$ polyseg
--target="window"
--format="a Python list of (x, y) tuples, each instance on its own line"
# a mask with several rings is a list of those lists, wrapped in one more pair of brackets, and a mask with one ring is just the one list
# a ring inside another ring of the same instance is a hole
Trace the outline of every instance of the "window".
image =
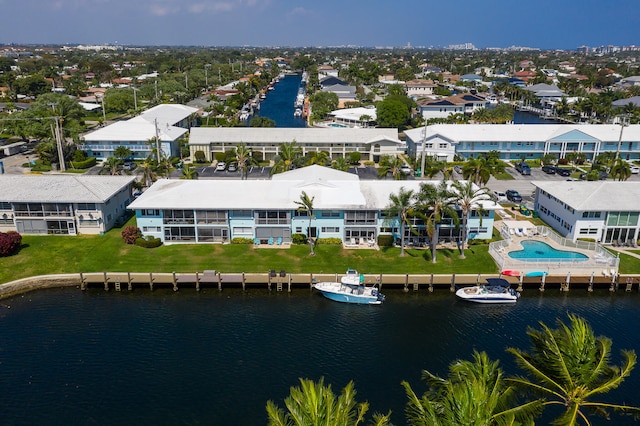
[(148, 216), (154, 216), (156, 217), (160, 215), (160, 210), (148, 209), (142, 209), (141, 212), (141, 216), (145, 217)]
[(340, 228), (338, 227), (322, 227), (321, 230), (321, 232), (326, 233), (336, 233), (340, 232)]
[(322, 211), (321, 210), (320, 215), (322, 218), (339, 218), (340, 216), (340, 212), (338, 211)]
[(439, 148), (442, 149), (446, 149), (448, 146), (448, 144), (446, 143), (439, 143)]
[(238, 218), (246, 218), (250, 219), (253, 218), (252, 211), (250, 210), (232, 210), (230, 211), (229, 212), (229, 217)]
[(157, 226), (143, 226), (143, 232), (161, 232), (161, 227)]
[(377, 211), (346, 211), (345, 214), (345, 224), (376, 224), (377, 220)]
[(204, 211), (196, 211), (196, 219), (198, 224), (226, 224), (227, 220), (226, 211), (206, 210)]
[(295, 210), (294, 212), (294, 216), (297, 217), (307, 217), (309, 216), (308, 211), (304, 210)]
[(253, 235), (253, 229), (250, 227), (234, 227), (233, 230), (233, 234), (236, 235)]
[(11, 210), (11, 203), (7, 202), (0, 202), (0, 210)]
[(586, 211), (582, 213), (582, 217), (585, 218), (600, 218), (601, 216), (601, 212), (597, 211), (598, 212), (592, 212), (594, 211), (588, 212)]
[(596, 228), (580, 228), (578, 232), (582, 235), (593, 235), (598, 233), (598, 229)]
[(163, 222), (166, 224), (194, 224), (194, 210), (163, 210)]
[(295, 230), (296, 233), (302, 233), (302, 227), (296, 227)]
[(290, 223), (290, 216), (289, 212), (285, 211), (258, 211), (256, 214), (256, 218), (255, 220), (257, 224), (286, 224)]
[(77, 210), (90, 211), (96, 211), (96, 204), (94, 203), (78, 203), (77, 206)]

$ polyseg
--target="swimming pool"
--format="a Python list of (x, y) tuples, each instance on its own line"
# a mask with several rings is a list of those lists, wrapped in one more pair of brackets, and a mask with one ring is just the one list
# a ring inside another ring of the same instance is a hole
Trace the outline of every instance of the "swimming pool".
[(511, 258), (523, 261), (540, 261), (544, 260), (551, 261), (584, 261), (588, 260), (588, 256), (579, 252), (563, 250), (558, 250), (546, 243), (538, 241), (522, 241), (523, 250), (513, 251), (509, 252), (508, 254)]

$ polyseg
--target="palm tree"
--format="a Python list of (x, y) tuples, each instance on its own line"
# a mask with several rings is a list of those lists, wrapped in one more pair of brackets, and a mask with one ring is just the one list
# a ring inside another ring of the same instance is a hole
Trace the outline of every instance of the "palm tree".
[[(355, 399), (356, 392), (354, 388), (353, 382), (349, 382), (338, 397), (333, 393), (330, 385), (326, 386), (322, 377), (317, 384), (310, 379), (300, 379), (300, 387), (290, 387), (290, 394), (285, 400), (286, 412), (280, 408), (272, 401), (268, 401), (266, 407), (269, 420), (268, 426), (323, 426), (327, 425), (336, 426), (353, 426), (361, 424), (365, 421), (365, 416), (369, 408), (368, 402), (357, 403)], [(379, 426), (390, 425), (390, 414), (385, 415), (375, 414), (373, 418), (373, 424)]]
[(468, 238), (468, 226), (467, 228), (468, 217), (472, 210), (478, 211), (480, 218), (480, 225), (482, 225), (482, 218), (486, 211), (482, 207), (482, 202), (491, 200), (490, 189), (486, 187), (482, 187), (478, 188), (473, 182), (469, 181), (464, 182), (460, 181), (455, 181), (452, 183), (455, 194), (455, 202), (461, 210), (463, 223), (462, 224), (462, 242), (460, 246), (461, 253), (460, 258), (465, 259), (465, 248)]
[(628, 162), (625, 161), (621, 158), (617, 158), (610, 172), (611, 176), (615, 181), (616, 177), (618, 181), (626, 181), (631, 175), (631, 168)]
[(132, 155), (132, 151), (128, 148), (124, 146), (119, 146), (114, 149), (113, 155), (117, 158), (121, 160), (125, 160), (131, 157)]
[(235, 158), (238, 164), (239, 170), (240, 168), (242, 180), (247, 178), (248, 166), (257, 164), (257, 161), (253, 158), (251, 150), (247, 148), (246, 143), (239, 143), (235, 148)]
[(148, 157), (140, 164), (138, 168), (142, 173), (142, 179), (144, 186), (148, 187), (155, 181), (157, 177), (155, 172), (156, 166), (155, 161), (150, 157)]
[(318, 165), (325, 166), (330, 163), (330, 160), (329, 153), (325, 151), (314, 151), (311, 155), (307, 163), (307, 165), (314, 165), (314, 164)]
[(425, 220), (427, 228), (427, 233), (429, 237), (432, 257), (432, 263), (436, 263), (436, 248), (439, 238), (441, 224), (444, 217), (449, 217), (456, 225), (459, 221), (457, 213), (453, 206), (456, 195), (449, 190), (445, 181), (441, 181), (437, 186), (432, 184), (426, 183), (421, 184), (420, 191), (416, 197), (416, 210), (419, 214)]
[(185, 164), (182, 169), (182, 175), (181, 179), (194, 180), (198, 179), (198, 173), (196, 168), (191, 164)]
[(519, 377), (507, 379), (510, 383), (544, 397), (544, 405), (560, 406), (565, 411), (555, 420), (554, 424), (571, 426), (581, 423), (591, 425), (587, 413), (595, 413), (608, 417), (609, 409), (640, 413), (640, 408), (609, 403), (590, 401), (596, 395), (603, 394), (618, 387), (625, 378), (629, 376), (636, 362), (636, 355), (634, 351), (622, 350), (623, 363), (620, 367), (609, 364), (612, 344), (611, 340), (605, 337), (596, 337), (592, 329), (584, 319), (575, 315), (569, 315), (569, 326), (558, 320), (558, 328), (553, 330), (540, 321), (542, 331), (531, 328), (527, 331), (532, 344), (531, 353), (509, 347), (507, 351), (514, 355), (519, 366), (529, 373), (530, 377)]
[(313, 204), (315, 196), (311, 197), (304, 191), (302, 191), (299, 201), (293, 201), (299, 206), (297, 211), (302, 212), (302, 211), (306, 212), (309, 218), (309, 224), (307, 228), (307, 238), (310, 245), (310, 255), (313, 256), (315, 255), (314, 250), (314, 242), (310, 234), (311, 228), (311, 223), (313, 216)]
[(466, 161), (462, 167), (463, 179), (470, 180), (479, 185), (483, 186), (487, 184), (493, 171), (493, 164), (485, 156), (480, 156), (480, 157)]
[(441, 378), (423, 369), (422, 379), (430, 388), (420, 399), (415, 393), (407, 381), (401, 382), (408, 397), (406, 412), (407, 423), (411, 425), (444, 425), (448, 426), (467, 425), (532, 424), (535, 417), (541, 410), (541, 401), (534, 401), (521, 405), (517, 405), (516, 395), (513, 387), (506, 383), (498, 361), (491, 361), (485, 352), (474, 352), (473, 361), (459, 360), (450, 364), (448, 378)]
[(289, 143), (287, 142), (282, 143), (279, 148), (278, 159), (274, 165), (271, 170), (271, 175), (278, 173), (290, 170), (295, 164), (302, 152), (301, 148), (297, 146), (296, 140)]
[(344, 157), (339, 157), (331, 163), (331, 167), (334, 169), (342, 171), (347, 172), (349, 167), (349, 164)]
[(399, 157), (395, 156), (383, 156), (379, 164), (378, 175), (380, 178), (384, 177), (389, 173), (391, 173), (393, 178), (397, 180), (403, 179), (406, 176), (402, 173), (401, 168), (405, 163)]
[(414, 206), (414, 192), (411, 190), (406, 190), (403, 186), (399, 190), (398, 194), (390, 193), (390, 204), (387, 208), (388, 216), (397, 216), (398, 220), (400, 223), (401, 245), (401, 252), (400, 256), (404, 256), (405, 225), (408, 225), (411, 230), (413, 229), (410, 219), (410, 214)]
[(100, 171), (101, 175), (107, 173), (110, 175), (120, 175), (120, 166), (124, 163), (119, 158), (114, 156), (109, 156), (104, 162)]

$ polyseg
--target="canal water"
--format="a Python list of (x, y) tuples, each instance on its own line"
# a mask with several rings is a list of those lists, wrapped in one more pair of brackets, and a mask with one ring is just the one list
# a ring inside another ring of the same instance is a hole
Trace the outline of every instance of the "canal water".
[(306, 120), (300, 117), (294, 117), (294, 113), (295, 109), (294, 104), (302, 79), (302, 75), (287, 75), (274, 85), (274, 90), (267, 91), (266, 98), (260, 104), (260, 110), (256, 116), (267, 117), (276, 122), (276, 127), (287, 127), (291, 128), (302, 127), (306, 127)]
[[(357, 306), (332, 302), (309, 290), (295, 289), (294, 293), (205, 289), (200, 292), (191, 289), (121, 292), (97, 290), (60, 289), (38, 291), (0, 301), (0, 409), (2, 425), (126, 425), (155, 424), (258, 425), (267, 423), (265, 404), (270, 398), (283, 407), (283, 400), (300, 377), (318, 380), (321, 376), (337, 392), (354, 379), (358, 401), (370, 401), (370, 413), (391, 411), (394, 424), (405, 425), (404, 408), (406, 400), (400, 381), (407, 380), (420, 395), (426, 389), (420, 381), (422, 368), (446, 376), (448, 364), (458, 358), (470, 359), (473, 349), (485, 351), (510, 374), (519, 373), (506, 347), (530, 348), (525, 330), (543, 320), (550, 325), (570, 312), (586, 317), (598, 335), (613, 338), (612, 363), (621, 364), (620, 349), (640, 350), (635, 324), (640, 316), (640, 293), (572, 291), (568, 294), (527, 290), (514, 306), (474, 305), (458, 301), (447, 291), (409, 293), (387, 290), (387, 301), (381, 306)], [(636, 368), (624, 384), (599, 400), (640, 403), (640, 368)], [(633, 424), (628, 420), (614, 415), (614, 425)], [(547, 417), (538, 424), (550, 424)]]

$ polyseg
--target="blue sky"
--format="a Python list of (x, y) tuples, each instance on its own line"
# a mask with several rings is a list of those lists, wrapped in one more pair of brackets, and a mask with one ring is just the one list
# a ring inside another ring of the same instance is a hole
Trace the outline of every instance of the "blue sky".
[(468, 0), (446, 1), (420, 0), (327, 0), (321, 1), (279, 0), (0, 0), (0, 10), (3, 18), (0, 33), (0, 43), (63, 43), (145, 45), (260, 46), (335, 46), (344, 45), (377, 46), (441, 46), (470, 42), (481, 48), (519, 46), (572, 49), (582, 45), (640, 45), (640, 0), (537, 0), (526, 2), (515, 0)]

